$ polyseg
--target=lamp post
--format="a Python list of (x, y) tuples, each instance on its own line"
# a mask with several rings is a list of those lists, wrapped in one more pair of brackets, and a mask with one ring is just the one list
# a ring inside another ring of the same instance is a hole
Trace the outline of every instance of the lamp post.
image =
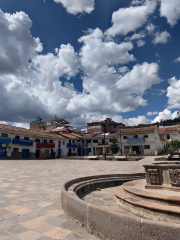
[(121, 127), (123, 126), (120, 126), (120, 145), (121, 157), (122, 155), (122, 149), (121, 136)]
[(105, 122), (101, 122), (101, 125), (104, 126), (104, 160), (106, 160), (106, 150), (105, 137)]

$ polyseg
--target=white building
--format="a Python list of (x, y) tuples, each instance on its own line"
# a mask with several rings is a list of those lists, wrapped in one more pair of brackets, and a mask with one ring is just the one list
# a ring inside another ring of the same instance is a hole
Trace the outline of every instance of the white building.
[(117, 134), (118, 140), (120, 143), (120, 130), (121, 132), (121, 137), (122, 151), (124, 151), (124, 148), (128, 148), (130, 151), (130, 153), (138, 154), (151, 155), (157, 155), (165, 151), (166, 147), (167, 139), (164, 137), (163, 139), (160, 135), (159, 128), (156, 126), (149, 126), (151, 127), (133, 128), (127, 128), (119, 130)]
[(57, 156), (61, 151), (61, 142), (64, 138), (62, 136), (54, 134), (48, 134), (41, 132), (37, 130), (33, 130), (16, 127), (3, 124), (0, 124), (0, 157), (3, 158), (7, 157), (12, 158), (46, 158), (53, 157), (54, 153), (55, 151)]

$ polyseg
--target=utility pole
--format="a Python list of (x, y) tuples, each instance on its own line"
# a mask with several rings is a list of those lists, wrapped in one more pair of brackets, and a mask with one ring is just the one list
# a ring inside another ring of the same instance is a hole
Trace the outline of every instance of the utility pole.
[(104, 160), (106, 160), (106, 149), (105, 136), (105, 122), (101, 122), (101, 125), (104, 126)]
[(121, 157), (122, 155), (122, 148), (121, 135), (121, 127), (123, 126), (120, 126), (120, 145)]

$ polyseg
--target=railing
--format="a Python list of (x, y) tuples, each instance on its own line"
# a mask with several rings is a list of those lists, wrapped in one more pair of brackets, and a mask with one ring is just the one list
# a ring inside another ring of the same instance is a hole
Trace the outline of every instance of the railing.
[(27, 140), (14, 138), (12, 142), (14, 144), (22, 145), (33, 146), (33, 140)]
[(77, 148), (77, 144), (69, 144), (68, 142), (67, 147), (70, 148)]
[(98, 141), (98, 146), (102, 145), (108, 145), (108, 142), (104, 143), (106, 144), (102, 143), (99, 143)]
[(5, 137), (0, 137), (0, 143), (11, 143), (11, 138)]
[(55, 144), (53, 143), (37, 143), (36, 146), (38, 148), (52, 148), (50, 149), (55, 148)]
[(145, 142), (145, 138), (132, 138), (130, 139), (131, 138), (127, 139), (127, 143), (136, 142)]

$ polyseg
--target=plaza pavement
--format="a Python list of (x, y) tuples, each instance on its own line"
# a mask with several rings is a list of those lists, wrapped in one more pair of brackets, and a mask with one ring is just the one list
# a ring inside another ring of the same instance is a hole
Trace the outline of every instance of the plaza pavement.
[(65, 160), (61, 159), (53, 160), (0, 160), (0, 240), (8, 239), (9, 240), (48, 240), (52, 239), (73, 240), (93, 240), (97, 239), (89, 234), (65, 215), (60, 205), (61, 187), (63, 183), (71, 179), (84, 176), (107, 174), (144, 172), (142, 165), (148, 162), (152, 162), (155, 157), (146, 157), (145, 159), (135, 162), (113, 161), (72, 160)]

